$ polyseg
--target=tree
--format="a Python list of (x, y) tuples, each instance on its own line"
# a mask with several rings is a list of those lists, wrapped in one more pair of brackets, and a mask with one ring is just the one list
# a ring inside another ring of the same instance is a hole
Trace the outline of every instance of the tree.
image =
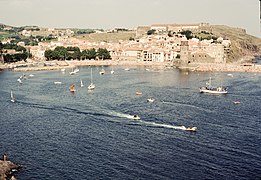
[(102, 49), (104, 48), (100, 48), (97, 50), (97, 54), (100, 60), (101, 59), (111, 59), (111, 57), (108, 50), (106, 48)]
[(62, 46), (57, 46), (54, 50), (54, 52), (57, 52), (58, 58), (60, 60), (65, 60), (68, 56), (68, 52), (66, 48)]
[(186, 36), (187, 39), (192, 39), (193, 37), (192, 32), (189, 30), (185, 30), (187, 31), (182, 31), (181, 34)]
[(147, 35), (150, 35), (155, 34), (156, 30), (154, 29), (149, 30), (147, 31)]
[(66, 48), (68, 53), (68, 57), (65, 59), (80, 59), (81, 57), (81, 53), (79, 47), (68, 47)]
[(46, 60), (51, 60), (53, 55), (52, 53), (54, 52), (51, 50), (46, 50), (44, 54), (44, 56), (48, 59)]
[(93, 47), (92, 49), (84, 50), (82, 53), (82, 59), (95, 59), (97, 55), (97, 53), (95, 49)]

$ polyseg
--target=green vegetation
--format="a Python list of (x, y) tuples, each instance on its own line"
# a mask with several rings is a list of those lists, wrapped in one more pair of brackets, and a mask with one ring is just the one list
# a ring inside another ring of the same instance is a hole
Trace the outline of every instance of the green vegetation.
[(149, 30), (147, 31), (147, 35), (150, 35), (155, 34), (156, 30), (154, 29)]
[(53, 51), (51, 50), (46, 50), (45, 52), (45, 56), (47, 59), (48, 60), (63, 60), (82, 59), (96, 59), (97, 56), (100, 59), (110, 59), (111, 57), (108, 50), (106, 49), (100, 48), (96, 51), (94, 48), (92, 49), (85, 50), (81, 52), (79, 48), (77, 47), (68, 47), (66, 48), (62, 46), (57, 46)]
[[(18, 46), (15, 44), (2, 44), (2, 42), (0, 42), (0, 54), (3, 55), (4, 61), (6, 63), (15, 62), (23, 60), (25, 60), (29, 57), (31, 57), (31, 54), (28, 52), (27, 52), (26, 48), (22, 47), (23, 46)], [(8, 51), (13, 50), (15, 50), (11, 52), (11, 53)]]
[(185, 30), (187, 31), (182, 31), (181, 34), (186, 36), (187, 39), (192, 39), (193, 37), (192, 32), (189, 30)]

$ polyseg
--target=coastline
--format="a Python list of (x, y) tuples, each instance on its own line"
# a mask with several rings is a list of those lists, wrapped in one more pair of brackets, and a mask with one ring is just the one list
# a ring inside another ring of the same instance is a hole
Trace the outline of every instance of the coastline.
[(201, 72), (254, 72), (256, 73), (261, 72), (261, 65), (249, 63), (247, 64), (241, 64), (231, 63), (223, 64), (205, 63), (199, 63), (197, 64), (196, 64), (188, 66), (181, 66), (177, 68), (182, 69), (186, 69), (190, 71)]
[(118, 61), (110, 60), (82, 60), (60, 61), (55, 60), (51, 61), (31, 62), (16, 63), (0, 65), (0, 69), (8, 69), (12, 70), (16, 72), (35, 71), (46, 71), (53, 70), (68, 69), (72, 69), (78, 66), (125, 66), (129, 67), (138, 66), (149, 66), (157, 68), (175, 67), (179, 69), (184, 70), (200, 72), (261, 72), (261, 65), (255, 64), (245, 64), (229, 63), (225, 64), (203, 63), (191, 64), (187, 66), (176, 66), (171, 62), (162, 62), (140, 61), (126, 61), (122, 60)]
[[(11, 176), (11, 173), (19, 168), (19, 166), (15, 164), (10, 161), (6, 161), (0, 160), (0, 180), (6, 180), (7, 178), (7, 177)], [(14, 177), (13, 175), (11, 179), (14, 179)]]
[(35, 71), (57, 70), (64, 69), (70, 69), (74, 68), (78, 66), (125, 66), (129, 67), (138, 66), (149, 66), (161, 68), (171, 66), (169, 62), (162, 62), (138, 61), (122, 61), (104, 60), (100, 61), (96, 60), (79, 60), (63, 61), (59, 61), (55, 60), (53, 61), (44, 61), (37, 64), (35, 63), (7, 64), (0, 66), (0, 69), (10, 69), (16, 72)]

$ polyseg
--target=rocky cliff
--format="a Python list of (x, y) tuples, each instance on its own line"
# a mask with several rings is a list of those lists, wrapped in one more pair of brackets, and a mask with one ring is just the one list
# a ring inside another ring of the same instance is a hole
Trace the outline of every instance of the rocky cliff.
[(221, 25), (212, 25), (212, 33), (216, 35), (218, 37), (223, 37), (224, 39), (228, 39), (231, 41), (231, 45), (228, 57), (227, 62), (238, 62), (242, 61), (242, 62), (252, 58), (255, 56), (260, 56), (261, 54), (261, 39), (257, 37), (252, 36), (248, 34), (247, 34), (245, 30), (241, 28), (235, 28), (227, 26)]

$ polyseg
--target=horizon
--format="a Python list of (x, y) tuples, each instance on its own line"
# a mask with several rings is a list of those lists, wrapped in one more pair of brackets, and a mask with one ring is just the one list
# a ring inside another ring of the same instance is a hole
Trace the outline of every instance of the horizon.
[(209, 0), (186, 0), (181, 2), (168, 0), (144, 0), (140, 2), (136, 0), (127, 0), (124, 2), (117, 0), (109, 0), (103, 1), (99, 0), (93, 1), (85, 1), (77, 0), (73, 1), (67, 0), (62, 1), (60, 0), (53, 1), (47, 0), (43, 2), (39, 0), (0, 0), (0, 6), (4, 8), (0, 11), (1, 23), (15, 27), (28, 26), (37, 26), (43, 28), (59, 28), (90, 29), (102, 29), (125, 28), (136, 28), (139, 26), (149, 26), (153, 24), (186, 24), (206, 22), (212, 25), (223, 25), (245, 29), (247, 33), (260, 38), (260, 1), (254, 0), (244, 1), (246, 0), (230, 0), (228, 3), (227, 0), (217, 0), (209, 2)]

